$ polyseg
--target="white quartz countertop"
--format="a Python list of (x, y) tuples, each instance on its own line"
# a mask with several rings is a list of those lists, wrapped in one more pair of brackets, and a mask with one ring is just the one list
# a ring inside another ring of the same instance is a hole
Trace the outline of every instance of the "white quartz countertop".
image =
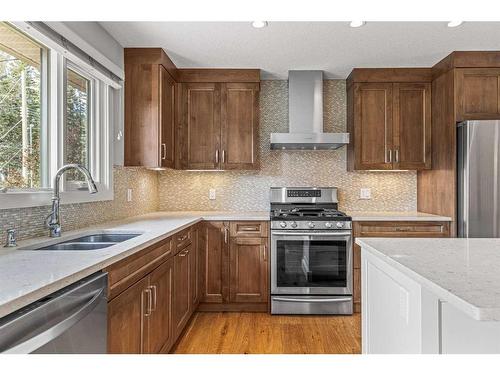
[(376, 256), (429, 290), (446, 302), (450, 303), (476, 320), (500, 320), (500, 239), (467, 239), (449, 238), (445, 239), (401, 238), (357, 238), (356, 242), (363, 249)]
[[(81, 279), (103, 269), (120, 260), (150, 245), (202, 220), (269, 220), (269, 212), (158, 212), (134, 217), (73, 231), (63, 232), (62, 238), (52, 239), (45, 237), (32, 239), (19, 242), (18, 248), (6, 250), (0, 247), (0, 318)], [(25, 250), (30, 248), (39, 247), (93, 233), (109, 232), (140, 233), (138, 237), (103, 249), (84, 251), (63, 251)]]
[(352, 217), (352, 221), (451, 221), (450, 217), (436, 215), (414, 211), (406, 211), (402, 212), (398, 211), (372, 211), (374, 212), (366, 211), (348, 211), (347, 214)]

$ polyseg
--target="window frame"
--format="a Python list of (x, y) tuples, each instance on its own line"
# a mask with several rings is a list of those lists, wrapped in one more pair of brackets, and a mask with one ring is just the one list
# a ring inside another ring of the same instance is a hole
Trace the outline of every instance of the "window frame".
[(42, 188), (33, 189), (11, 188), (5, 193), (0, 193), (0, 209), (42, 206), (50, 204), (53, 190), (53, 178), (59, 168), (65, 164), (66, 98), (66, 71), (68, 67), (91, 81), (90, 95), (89, 158), (89, 169), (96, 182), (98, 193), (90, 195), (87, 191), (75, 190), (80, 183), (63, 180), (61, 184), (61, 203), (66, 204), (112, 200), (114, 196), (113, 189), (113, 141), (112, 137), (114, 114), (122, 108), (116, 108), (120, 103), (114, 99), (121, 95), (121, 86), (106, 79), (89, 64), (69, 52), (41, 33), (35, 30), (26, 23), (11, 22), (10, 25), (19, 30), (40, 45), (45, 51), (42, 58), (46, 63), (42, 64), (41, 75), (41, 148), (42, 156), (41, 169)]

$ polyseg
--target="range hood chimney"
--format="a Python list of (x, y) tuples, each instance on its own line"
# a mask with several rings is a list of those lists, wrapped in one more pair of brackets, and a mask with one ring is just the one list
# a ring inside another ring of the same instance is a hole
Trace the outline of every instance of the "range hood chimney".
[(289, 133), (271, 133), (271, 149), (276, 150), (329, 150), (336, 149), (349, 143), (349, 133), (323, 133), (323, 71), (293, 70), (289, 72)]

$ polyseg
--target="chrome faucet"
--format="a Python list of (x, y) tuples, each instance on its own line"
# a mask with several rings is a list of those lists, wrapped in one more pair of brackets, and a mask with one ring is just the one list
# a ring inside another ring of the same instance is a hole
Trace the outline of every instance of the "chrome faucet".
[(53, 189), (52, 206), (51, 213), (47, 216), (46, 221), (46, 225), (49, 230), (49, 237), (61, 237), (60, 211), (60, 180), (63, 174), (68, 170), (75, 169), (79, 171), (84, 174), (88, 187), (89, 193), (94, 195), (98, 191), (94, 181), (88, 169), (83, 166), (76, 164), (67, 164), (60, 168), (57, 172), (54, 178), (53, 185)]
[(6, 178), (4, 173), (0, 170), (0, 193), (6, 193), (8, 189), (5, 185), (6, 183)]

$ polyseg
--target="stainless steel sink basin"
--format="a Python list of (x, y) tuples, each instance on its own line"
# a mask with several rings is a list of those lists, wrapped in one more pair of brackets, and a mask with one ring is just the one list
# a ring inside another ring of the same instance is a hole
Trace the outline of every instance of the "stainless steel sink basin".
[(139, 236), (141, 234), (115, 233), (99, 233), (84, 236), (77, 238), (58, 243), (36, 248), (35, 250), (60, 250), (69, 251), (73, 250), (77, 251), (96, 250), (112, 246), (116, 244)]

